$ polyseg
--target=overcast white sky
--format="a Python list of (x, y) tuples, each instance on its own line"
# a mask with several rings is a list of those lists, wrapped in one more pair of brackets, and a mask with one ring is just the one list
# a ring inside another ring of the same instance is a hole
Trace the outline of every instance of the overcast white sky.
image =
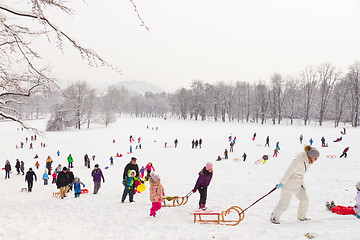
[(93, 49), (108, 61), (121, 69), (123, 76), (104, 68), (90, 70), (72, 50), (65, 49), (65, 56), (59, 56), (51, 51), (54, 74), (65, 81), (76, 80), (87, 80), (93, 85), (101, 83), (110, 84), (117, 81), (130, 80), (144, 81), (158, 85), (169, 91), (173, 91), (181, 87), (188, 88), (193, 80), (200, 80), (211, 83), (219, 81), (231, 82), (242, 81), (254, 82), (260, 79), (267, 80), (272, 73), (279, 72), (284, 76), (295, 75), (306, 66), (329, 62), (344, 70), (351, 64), (360, 60), (360, 0), (134, 0), (141, 16), (150, 29), (150, 33), (142, 27), (129, 0), (87, 0), (86, 5), (80, 1), (76, 5), (77, 15), (70, 17), (63, 15), (59, 17), (52, 16), (53, 21), (86, 47)]

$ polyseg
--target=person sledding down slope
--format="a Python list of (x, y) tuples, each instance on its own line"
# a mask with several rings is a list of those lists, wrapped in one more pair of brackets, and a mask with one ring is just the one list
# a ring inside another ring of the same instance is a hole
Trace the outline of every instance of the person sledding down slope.
[(342, 141), (342, 137), (336, 139), (332, 142), (338, 142)]
[(358, 218), (360, 219), (360, 182), (357, 182), (356, 186), (357, 192), (357, 194), (355, 198), (356, 202), (355, 206), (348, 206), (348, 207), (337, 205), (337, 207), (333, 201), (331, 201), (331, 205), (329, 202), (326, 202), (326, 206), (327, 208), (328, 209), (334, 213), (342, 215), (353, 215)]

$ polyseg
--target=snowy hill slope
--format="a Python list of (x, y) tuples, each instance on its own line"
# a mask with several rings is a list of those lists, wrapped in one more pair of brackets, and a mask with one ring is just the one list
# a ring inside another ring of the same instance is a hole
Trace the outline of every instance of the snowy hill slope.
[[(359, 157), (360, 151), (357, 147), (360, 134), (359, 129), (347, 128), (348, 133), (339, 144), (331, 141), (340, 136), (340, 129), (329, 127), (269, 125), (183, 121), (175, 120), (127, 118), (122, 118), (106, 129), (101, 126), (90, 129), (74, 130), (63, 132), (45, 132), (34, 144), (34, 149), (30, 150), (27, 143), (24, 149), (16, 149), (15, 146), (34, 133), (18, 130), (16, 123), (0, 122), (1, 130), (0, 150), (3, 163), (9, 158), (13, 172), (10, 179), (5, 180), (3, 170), (0, 181), (0, 200), (2, 212), (0, 219), (0, 239), (136, 239), (141, 238), (158, 239), (306, 239), (303, 234), (309, 232), (314, 233), (317, 239), (359, 239), (355, 231), (360, 221), (352, 216), (343, 216), (332, 214), (325, 209), (324, 202), (331, 200), (343, 205), (353, 205), (356, 192), (355, 185), (359, 178)], [(214, 175), (208, 190), (207, 208), (215, 211), (225, 210), (235, 204), (244, 209), (271, 190), (280, 180), (295, 154), (303, 149), (297, 138), (302, 133), (306, 144), (311, 136), (315, 145), (321, 152), (320, 158), (304, 176), (310, 203), (308, 215), (312, 220), (308, 222), (299, 222), (296, 218), (298, 201), (294, 196), (287, 211), (283, 214), (280, 225), (273, 225), (268, 219), (280, 196), (280, 190), (276, 191), (245, 212), (245, 219), (235, 227), (214, 225), (194, 224), (191, 213), (198, 208), (199, 193), (193, 194), (186, 205), (175, 208), (162, 208), (155, 218), (149, 216), (150, 203), (148, 189), (143, 193), (134, 195), (135, 203), (119, 203), (123, 190), (122, 179), (123, 169), (133, 155), (137, 158), (139, 167), (144, 166), (151, 161), (162, 182), (167, 196), (184, 195), (193, 188), (199, 172), (208, 160), (214, 163)], [(71, 153), (74, 158), (73, 173), (85, 183), (90, 192), (75, 200), (72, 192), (63, 200), (52, 197), (52, 193), (58, 191), (54, 183), (44, 187), (41, 177), (44, 170), (46, 157), (50, 155), (54, 161), (53, 167), (59, 164), (67, 165), (66, 157)], [(34, 155), (39, 154), (40, 169), (35, 169), (38, 179), (31, 194), (19, 191), (26, 185), (23, 175), (16, 175), (15, 164), (16, 158), (25, 162), (26, 171), (35, 164)], [(93, 184), (90, 174), (96, 162), (100, 165), (106, 180), (97, 195), (92, 194)], [(229, 148), (228, 137), (231, 134), (237, 138), (233, 153), (229, 153), (229, 160), (215, 161), (218, 155), (222, 156), (225, 148)], [(142, 150), (134, 149), (132, 154), (126, 154), (129, 150), (129, 135), (141, 137)], [(348, 158), (326, 158), (326, 155), (339, 155), (346, 146), (350, 147)], [(191, 140), (203, 138), (203, 148), (191, 149)], [(84, 166), (83, 155), (96, 156), (89, 169)], [(254, 164), (263, 154), (270, 154), (270, 159), (264, 164)], [(280, 152), (278, 158), (271, 158), (276, 142), (280, 142)], [(31, 121), (32, 126), (45, 129), (45, 120)], [(123, 153), (123, 157), (114, 159), (114, 166), (109, 166), (109, 156)], [(320, 139), (323, 135), (329, 144), (329, 148), (321, 148)], [(270, 148), (264, 147), (265, 137), (270, 136)], [(247, 161), (243, 163), (241, 156), (245, 151), (248, 156)], [(176, 137), (179, 141), (178, 148), (172, 146)], [(258, 133), (255, 141), (250, 140), (254, 132)], [(46, 148), (40, 148), (40, 142), (45, 142)], [(55, 155), (58, 149), (61, 153), (59, 158)], [(172, 147), (164, 148), (165, 141)], [(158, 131), (151, 128), (159, 127)]]

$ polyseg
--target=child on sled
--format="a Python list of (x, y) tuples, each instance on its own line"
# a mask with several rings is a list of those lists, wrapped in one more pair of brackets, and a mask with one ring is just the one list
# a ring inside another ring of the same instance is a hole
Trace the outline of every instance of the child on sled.
[(356, 202), (355, 206), (350, 206), (346, 207), (346, 206), (335, 205), (335, 204), (332, 200), (331, 203), (327, 202), (326, 201), (326, 205), (327, 209), (328, 209), (334, 213), (342, 215), (353, 215), (357, 217), (358, 218), (360, 218), (360, 182), (359, 182), (356, 184), (357, 194), (355, 198)]

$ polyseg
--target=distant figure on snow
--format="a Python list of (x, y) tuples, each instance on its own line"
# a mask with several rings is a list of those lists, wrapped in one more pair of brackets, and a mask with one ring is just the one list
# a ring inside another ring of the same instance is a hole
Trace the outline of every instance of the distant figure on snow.
[(243, 158), (243, 162), (245, 162), (247, 157), (247, 154), (245, 152), (242, 156)]
[(265, 148), (266, 146), (270, 147), (269, 144), (269, 137), (268, 135), (266, 139)]
[(344, 156), (346, 159), (347, 157), (347, 153), (349, 149), (349, 147), (346, 147), (343, 151), (342, 156), (341, 154), (340, 158)]

